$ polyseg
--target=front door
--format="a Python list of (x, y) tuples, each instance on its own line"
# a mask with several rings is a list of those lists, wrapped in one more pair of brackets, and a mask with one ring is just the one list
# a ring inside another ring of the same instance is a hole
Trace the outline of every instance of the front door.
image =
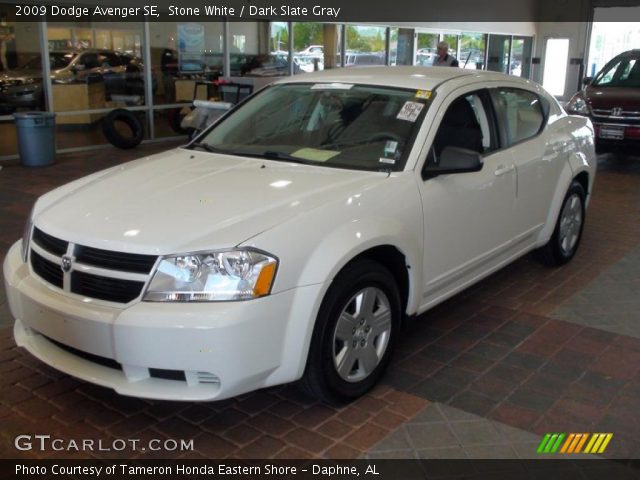
[(493, 120), (493, 112), (488, 92), (484, 90), (466, 92), (461, 90), (446, 99), (442, 107), (444, 113), (425, 163), (438, 162), (438, 157), (447, 146), (475, 150), (483, 155), (483, 167), (479, 172), (446, 174), (424, 179), (421, 188), (424, 217), (424, 247), (423, 276), (424, 280), (422, 310), (468, 285), (485, 271), (499, 264), (507, 258), (510, 241), (514, 233), (512, 227), (516, 188), (516, 174), (512, 156), (508, 150), (500, 150)]

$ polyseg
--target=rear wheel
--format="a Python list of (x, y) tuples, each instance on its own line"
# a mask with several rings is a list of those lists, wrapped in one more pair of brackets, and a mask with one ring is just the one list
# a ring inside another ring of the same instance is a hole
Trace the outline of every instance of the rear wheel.
[(375, 385), (387, 367), (399, 328), (401, 319), (400, 295), (392, 275), (386, 268), (374, 261), (362, 260), (347, 267), (335, 280), (327, 293), (320, 309), (314, 330), (305, 372), (300, 385), (308, 394), (333, 404), (351, 400), (361, 396)]
[(562, 265), (571, 260), (577, 251), (581, 238), (585, 216), (585, 193), (582, 185), (574, 181), (571, 185), (566, 195), (552, 236), (548, 243), (536, 251), (536, 255), (541, 262), (548, 265), (557, 266)]

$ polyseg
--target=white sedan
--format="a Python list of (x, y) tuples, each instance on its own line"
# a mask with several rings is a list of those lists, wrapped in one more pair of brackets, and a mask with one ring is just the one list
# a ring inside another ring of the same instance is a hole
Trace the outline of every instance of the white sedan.
[(260, 388), (298, 380), (307, 391), (331, 403), (364, 395), (379, 379), (387, 366), (404, 317), (418, 315), (532, 250), (546, 263), (560, 265), (572, 259), (578, 247), (596, 171), (593, 129), (588, 118), (567, 115), (553, 97), (533, 82), (499, 74), (450, 68), (374, 67), (366, 69), (333, 70), (285, 79), (270, 86), (228, 114), (189, 145), (97, 173), (50, 192), (36, 202), (23, 237), (6, 255), (4, 274), (17, 344), (56, 369), (127, 395), (172, 400), (218, 400)]

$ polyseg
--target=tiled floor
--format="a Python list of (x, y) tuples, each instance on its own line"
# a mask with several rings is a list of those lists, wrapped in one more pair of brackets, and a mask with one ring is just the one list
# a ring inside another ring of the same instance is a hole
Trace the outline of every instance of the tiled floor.
[[(493, 458), (532, 457), (544, 432), (614, 432), (614, 437), (603, 456), (613, 458), (640, 458), (640, 328), (637, 289), (640, 271), (640, 159), (603, 157), (580, 251), (572, 263), (560, 269), (544, 268), (527, 256), (408, 324), (388, 373), (375, 391), (349, 406), (332, 409), (304, 396), (293, 386), (272, 388), (223, 402), (198, 404), (136, 400), (62, 375), (14, 347), (9, 327), (0, 328), (0, 457), (15, 456), (13, 439), (17, 434), (43, 431), (66, 438), (194, 438), (195, 452), (181, 454), (186, 457), (283, 458), (352, 458), (356, 457)], [(90, 172), (141, 155), (168, 148), (164, 143), (125, 153), (115, 150), (61, 157), (55, 167), (31, 171), (17, 165), (6, 165), (0, 172), (0, 258), (20, 234), (32, 200), (49, 189)], [(11, 324), (4, 293), (0, 293), (0, 324)], [(132, 454), (152, 458), (154, 453), (138, 451)], [(52, 454), (31, 452), (32, 457)], [(131, 451), (119, 454), (131, 458)]]

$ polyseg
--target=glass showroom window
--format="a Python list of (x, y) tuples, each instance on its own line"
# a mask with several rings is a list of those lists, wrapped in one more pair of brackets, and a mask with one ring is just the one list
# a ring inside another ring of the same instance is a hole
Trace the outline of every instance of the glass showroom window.
[(293, 23), (293, 52), (294, 74), (317, 71), (339, 67), (341, 63), (340, 54), (340, 38), (341, 30), (340, 25), (311, 22)]
[(463, 33), (460, 37), (460, 50), (459, 67), (467, 69), (476, 69), (480, 70), (484, 68), (486, 43), (486, 35), (481, 33)]
[(418, 33), (417, 37), (416, 54), (416, 65), (425, 66), (431, 66), (437, 56), (437, 45), (439, 41), (439, 34), (435, 33)]
[(511, 53), (510, 74), (526, 78), (530, 78), (530, 71), (532, 52), (532, 37), (513, 37), (511, 49)]
[(346, 25), (346, 42), (345, 67), (359, 67), (385, 64), (385, 50), (386, 27), (355, 25)]
[(442, 40), (448, 43), (449, 47), (448, 54), (453, 56), (457, 58), (459, 57), (458, 47), (459, 41), (459, 34), (443, 34)]
[[(288, 42), (288, 27), (286, 22), (265, 22), (230, 22), (230, 71), (231, 77), (248, 77), (259, 78), (289, 75), (289, 62), (287, 46)], [(259, 88), (265, 82), (255, 81), (254, 86)]]
[(218, 81), (223, 74), (223, 22), (191, 22), (187, 23), (167, 22), (149, 22), (149, 28), (151, 67), (157, 86), (154, 90), (153, 100), (154, 104), (154, 136), (159, 137), (169, 137), (188, 133), (181, 126), (182, 119), (190, 110), (194, 99), (206, 100), (219, 98)]
[(15, 9), (8, 5), (0, 5), (0, 17), (2, 21), (0, 25), (0, 157), (17, 154), (17, 149), (15, 125), (11, 114), (17, 111), (38, 110), (46, 109), (45, 97), (42, 82), (42, 65), (39, 53), (38, 23), (15, 22)]
[(390, 41), (389, 64), (392, 65), (414, 65), (414, 52), (415, 48), (414, 44), (415, 38), (415, 30), (408, 28), (390, 28)]
[(488, 41), (488, 56), (487, 69), (491, 71), (495, 71), (503, 73), (509, 73), (509, 63), (511, 43), (511, 35), (498, 35), (490, 34)]
[[(147, 125), (146, 113), (142, 111), (147, 103), (145, 84), (145, 65), (143, 59), (143, 24), (136, 22), (109, 23), (66, 22), (62, 23), (49, 23), (47, 27), (47, 37), (53, 109), (56, 114), (57, 141), (59, 149), (88, 146), (108, 143), (104, 135), (105, 119), (111, 109), (122, 108), (135, 110), (142, 129)], [(153, 77), (152, 92), (157, 88), (157, 79)]]

